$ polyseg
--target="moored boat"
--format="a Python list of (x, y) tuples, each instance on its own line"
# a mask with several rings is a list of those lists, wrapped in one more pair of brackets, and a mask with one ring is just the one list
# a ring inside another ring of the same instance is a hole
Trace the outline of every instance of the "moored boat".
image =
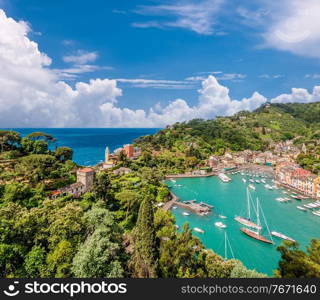
[(193, 230), (199, 233), (204, 233), (204, 230), (201, 229), (197, 227), (192, 228), (195, 229)]
[(281, 233), (274, 231), (271, 232), (272, 235), (282, 239), (284, 240), (293, 241), (291, 242), (296, 242), (295, 240)]
[(223, 173), (219, 173), (218, 175), (219, 179), (223, 181), (224, 182), (230, 182), (231, 180), (231, 178), (227, 176), (227, 175)]
[(254, 231), (248, 228), (240, 228), (241, 231), (247, 235), (255, 239), (268, 244), (272, 244), (274, 243), (270, 240), (269, 240), (261, 235), (257, 232)]
[(224, 219), (228, 218), (227, 217), (223, 215), (219, 215), (219, 218)]
[(249, 227), (256, 229), (261, 229), (262, 227), (251, 221), (249, 219), (238, 216), (237, 216), (233, 219), (235, 220), (241, 224), (246, 226)]
[(242, 180), (245, 184), (247, 180), (244, 178), (242, 178)]
[(249, 184), (248, 187), (253, 190), (256, 190), (255, 186), (253, 184)]
[(308, 210), (304, 207), (300, 206), (296, 206), (297, 208), (298, 209), (302, 211), (306, 211)]
[(187, 212), (186, 212), (181, 213), (185, 216), (189, 216), (190, 214)]
[(217, 227), (222, 228), (226, 228), (227, 227), (224, 223), (220, 222), (216, 222), (213, 224)]

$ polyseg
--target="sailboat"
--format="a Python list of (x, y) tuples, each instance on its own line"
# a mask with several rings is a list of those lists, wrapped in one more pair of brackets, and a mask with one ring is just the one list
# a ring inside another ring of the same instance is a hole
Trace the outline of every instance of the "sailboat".
[[(259, 229), (255, 229), (255, 230), (248, 228), (240, 228), (240, 232), (241, 231), (245, 234), (259, 241), (269, 244), (273, 244), (273, 241), (268, 239), (261, 235), (261, 229), (262, 229), (260, 225), (260, 215), (259, 210), (260, 212), (259, 204), (259, 200), (257, 197), (257, 206), (256, 210), (257, 218), (257, 225), (261, 228)], [(269, 229), (268, 230), (269, 232)], [(271, 235), (270, 236), (271, 238)]]
[(234, 218), (235, 220), (243, 225), (259, 230), (261, 229), (261, 226), (251, 221), (251, 203), (249, 202), (253, 201), (251, 199), (250, 193), (248, 187), (247, 188), (247, 217), (245, 218), (246, 217), (237, 216)]
[(229, 246), (232, 258), (234, 259), (235, 258), (234, 255), (231, 245), (226, 232), (225, 231), (224, 238), (224, 260), (226, 261), (228, 259), (227, 250), (228, 250), (227, 246)]

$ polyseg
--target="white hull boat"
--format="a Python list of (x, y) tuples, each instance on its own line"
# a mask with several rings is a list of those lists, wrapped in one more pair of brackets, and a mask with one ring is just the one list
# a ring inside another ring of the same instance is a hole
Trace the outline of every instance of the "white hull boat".
[(216, 227), (222, 228), (226, 228), (227, 227), (224, 223), (220, 222), (216, 222), (214, 223)]
[(255, 186), (251, 184), (250, 183), (248, 187), (253, 190), (256, 190)]
[(296, 242), (295, 240), (281, 233), (274, 231), (271, 232), (272, 235), (282, 239), (284, 240), (293, 241), (291, 242)]
[(202, 233), (203, 235), (204, 232), (205, 231), (197, 227), (196, 227), (192, 229), (195, 229), (193, 230), (199, 233)]

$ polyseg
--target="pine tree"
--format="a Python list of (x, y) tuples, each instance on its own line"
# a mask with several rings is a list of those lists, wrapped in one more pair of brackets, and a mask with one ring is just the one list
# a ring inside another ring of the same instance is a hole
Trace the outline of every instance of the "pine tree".
[(129, 267), (132, 273), (132, 276), (138, 278), (157, 278), (158, 260), (156, 246), (156, 240), (154, 222), (154, 216), (152, 204), (152, 197), (149, 193), (142, 202), (140, 207), (139, 212), (137, 223), (133, 231), (134, 252), (129, 263)]

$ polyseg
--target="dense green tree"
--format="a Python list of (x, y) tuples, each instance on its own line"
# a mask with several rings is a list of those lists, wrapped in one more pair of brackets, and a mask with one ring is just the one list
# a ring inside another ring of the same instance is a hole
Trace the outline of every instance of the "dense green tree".
[(105, 171), (101, 172), (96, 176), (95, 184), (94, 185), (93, 192), (97, 198), (106, 202), (108, 198), (108, 191), (109, 193), (110, 185), (111, 183), (109, 174)]
[(72, 160), (73, 154), (73, 150), (71, 148), (67, 147), (60, 147), (55, 150), (55, 154), (56, 158), (62, 162), (64, 162), (68, 160)]
[(29, 185), (28, 184), (20, 183), (11, 183), (13, 184), (8, 184), (5, 186), (4, 193), (2, 199), (3, 202), (8, 203), (12, 202), (15, 203), (22, 205), (22, 206), (31, 207), (36, 205), (36, 203), (31, 203), (33, 202), (29, 199), (34, 195)]
[(290, 278), (320, 278), (320, 263), (319, 258), (320, 244), (320, 240), (312, 240), (309, 247), (307, 249), (307, 253), (299, 249), (299, 245), (297, 243), (289, 242), (285, 241), (282, 245), (277, 248), (281, 255), (278, 268), (275, 272), (275, 277)]
[(72, 269), (76, 277), (91, 278), (96, 278), (100, 277), (109, 278), (124, 277), (123, 259), (122, 238), (122, 233), (120, 228), (116, 223), (112, 215), (108, 210), (101, 208), (94, 208), (86, 214), (86, 218), (89, 225), (89, 232), (93, 232), (88, 237), (75, 256), (73, 260), (73, 267)]
[(133, 277), (142, 278), (154, 278), (158, 276), (158, 256), (156, 246), (154, 222), (154, 216), (152, 202), (152, 196), (147, 194), (142, 202), (139, 210), (139, 214), (137, 222), (132, 234), (134, 247), (134, 251), (130, 260), (129, 266)]
[(30, 278), (34, 278), (41, 277), (43, 271), (46, 267), (46, 262), (45, 264), (46, 257), (46, 253), (45, 249), (40, 246), (34, 246), (31, 250), (25, 257), (24, 264), (24, 268), (26, 273), (26, 277)]
[(17, 146), (20, 142), (21, 138), (19, 133), (14, 131), (2, 130), (0, 130), (0, 151), (1, 153), (6, 150), (10, 150), (16, 148), (16, 144)]

